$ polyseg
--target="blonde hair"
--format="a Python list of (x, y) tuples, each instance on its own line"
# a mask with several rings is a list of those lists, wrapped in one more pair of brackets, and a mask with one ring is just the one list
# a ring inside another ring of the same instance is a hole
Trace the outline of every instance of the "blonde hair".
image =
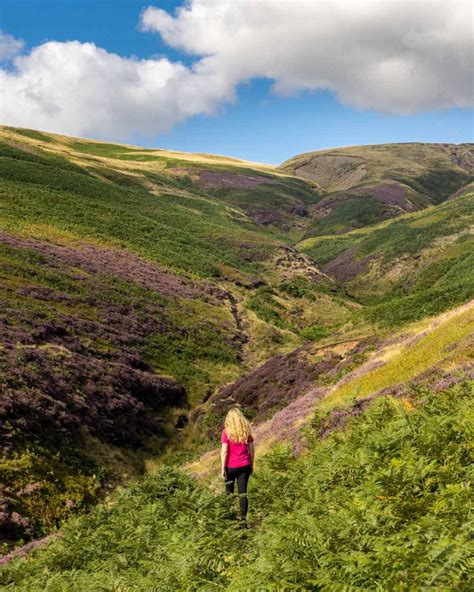
[(238, 408), (234, 407), (229, 410), (226, 416), (224, 425), (227, 436), (232, 442), (239, 443), (247, 443), (251, 434), (251, 426), (249, 422)]

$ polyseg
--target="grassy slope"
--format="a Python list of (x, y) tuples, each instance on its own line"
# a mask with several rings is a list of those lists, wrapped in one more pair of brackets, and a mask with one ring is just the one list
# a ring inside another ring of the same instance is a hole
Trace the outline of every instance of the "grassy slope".
[[(304, 295), (294, 294), (293, 280), (275, 263), (284, 244), (280, 231), (256, 224), (242, 209), (224, 202), (195, 183), (183, 169), (238, 176), (271, 176), (275, 183), (287, 178), (265, 166), (208, 155), (189, 155), (77, 140), (33, 131), (2, 128), (0, 144), (0, 242), (2, 315), (1, 383), (2, 387), (2, 491), (0, 507), (7, 520), (1, 523), (2, 534), (7, 540), (45, 533), (72, 509), (81, 509), (96, 500), (104, 482), (142, 471), (148, 457), (168, 438), (178, 415), (187, 416), (188, 402), (193, 407), (222, 383), (231, 382), (243, 371), (277, 353), (295, 348), (308, 337), (316, 338), (323, 310), (331, 309), (334, 319), (323, 331), (330, 332), (351, 319), (352, 304), (340, 295), (332, 296), (332, 283), (325, 278), (315, 283), (303, 277)], [(267, 293), (252, 286), (268, 282)], [(178, 381), (164, 383), (161, 376)], [(187, 396), (178, 393), (183, 385)]]
[[(321, 399), (307, 419), (304, 454), (295, 459), (290, 447), (281, 444), (260, 459), (250, 487), (251, 519), (258, 528), (241, 532), (235, 523), (236, 501), (215, 493), (185, 473), (168, 465), (87, 516), (70, 522), (62, 531), (62, 538), (25, 560), (14, 561), (0, 573), (0, 581), (6, 589), (27, 590), (46, 587), (50, 590), (124, 589), (237, 590), (338, 590), (347, 585), (357, 589), (424, 590), (470, 589), (469, 557), (471, 552), (469, 504), (472, 455), (468, 442), (473, 429), (472, 384), (464, 379), (462, 369), (468, 360), (465, 339), (472, 327), (472, 307), (465, 307), (431, 322), (412, 326), (375, 355), (384, 358), (385, 365), (353, 377)], [(355, 389), (355, 380), (367, 386)], [(359, 396), (359, 403), (353, 406), (353, 396)], [(391, 384), (396, 388), (379, 390)], [(398, 374), (390, 368), (397, 365)]]
[(361, 230), (351, 232), (341, 237), (332, 235), (306, 239), (298, 245), (301, 250), (311, 256), (318, 265), (346, 285), (347, 289), (363, 303), (368, 305), (367, 314), (369, 319), (391, 326), (433, 314), (471, 298), (474, 291), (472, 234), (472, 226), (474, 211), (474, 190), (470, 188), (458, 196), (439, 205)]
[(454, 145), (444, 144), (385, 144), (328, 150), (299, 155), (282, 164), (280, 170), (308, 179), (319, 185), (321, 200), (310, 212), (312, 219), (307, 228), (307, 236), (325, 235), (330, 232), (343, 233), (412, 211), (418, 210), (432, 204), (440, 203), (472, 180), (474, 173), (473, 144)]
[[(398, 293), (386, 293), (393, 283), (382, 266), (374, 275), (379, 288), (378, 300), (363, 293), (363, 275), (347, 287), (365, 301), (363, 307), (345, 294), (334, 281), (322, 275), (312, 261), (288, 246), (306, 232), (311, 210), (321, 198), (310, 186), (266, 166), (206, 155), (189, 155), (77, 140), (30, 131), (2, 130), (2, 192), (4, 207), (0, 209), (1, 227), (21, 242), (33, 237), (44, 244), (73, 249), (75, 256), (52, 266), (50, 254), (38, 256), (34, 248), (21, 245), (2, 247), (2, 261), (6, 264), (2, 282), (10, 318), (45, 319), (49, 324), (74, 318), (74, 339), (99, 361), (129, 352), (139, 356), (153, 374), (173, 376), (186, 386), (194, 404), (211, 393), (217, 385), (232, 381), (237, 375), (276, 354), (290, 352), (307, 338), (317, 342), (301, 355), (318, 363), (318, 344), (383, 332), (386, 319), (392, 327), (443, 310), (473, 295), (465, 276), (444, 270), (451, 258), (433, 255), (433, 244), (426, 242), (427, 279), (434, 273), (431, 262), (439, 259), (440, 290), (433, 300), (421, 273), (415, 282), (402, 284), (404, 292), (391, 320), (381, 307), (391, 310)], [(318, 263), (329, 264), (348, 247), (365, 247), (368, 256), (382, 249), (387, 253), (387, 269), (418, 233), (411, 230), (411, 220), (424, 227), (420, 238), (440, 241), (452, 236), (463, 266), (461, 235), (468, 225), (470, 196), (464, 196), (420, 213), (401, 217), (399, 228), (390, 222), (337, 238), (311, 239), (300, 246)], [(28, 513), (33, 505), (40, 510), (38, 533), (54, 524), (71, 500), (79, 507), (97, 498), (97, 463), (130, 467), (144, 458), (110, 442), (73, 442), (79, 458), (59, 454), (60, 467), (54, 468), (58, 489), (37, 489), (32, 498), (23, 496), (16, 508)], [(31, 466), (40, 467), (33, 481), (47, 483), (52, 460), (46, 445), (25, 458), (20, 448), (2, 469), (14, 488), (23, 490), (32, 480)], [(120, 329), (133, 323), (137, 334), (123, 340), (120, 332), (98, 336), (95, 327), (88, 334), (83, 323), (98, 320), (105, 312), (112, 314)], [(53, 346), (65, 347), (63, 337), (33, 337), (30, 332), (24, 341), (46, 349), (50, 364), (57, 359)], [(142, 257), (129, 263), (143, 275), (120, 277), (121, 271), (107, 263), (112, 251), (125, 263), (130, 255)], [(276, 203), (285, 216), (269, 221), (253, 209), (252, 198), (264, 203), (264, 211)], [(393, 384), (402, 366), (395, 360), (391, 377), (382, 373), (367, 392)], [(84, 258), (91, 256), (113, 273), (108, 276), (85, 267)], [(153, 317), (160, 326), (142, 328), (130, 314), (134, 308), (143, 319)], [(334, 401), (349, 404), (363, 387), (356, 384)], [(148, 280), (163, 269), (177, 273), (156, 284)], [(332, 374), (322, 373), (323, 386), (341, 376), (338, 364)], [(448, 346), (456, 347), (464, 337), (453, 328)], [(193, 295), (176, 288), (176, 278), (198, 291)], [(435, 336), (433, 345), (437, 352), (445, 341)], [(52, 503), (45, 511), (42, 505), (46, 491)], [(352, 371), (351, 359), (342, 357), (342, 366)], [(411, 309), (403, 297), (416, 297)], [(410, 380), (417, 372), (409, 372), (400, 380)], [(420, 359), (433, 354), (429, 346)], [(303, 418), (296, 407), (296, 424)], [(161, 417), (167, 419), (167, 410), (160, 409)], [(385, 246), (383, 228), (389, 229)], [(53, 301), (58, 314), (51, 314)], [(95, 451), (92, 465), (89, 450)], [(87, 278), (78, 282), (77, 273)]]
[[(302, 353), (305, 360), (316, 362), (329, 359), (336, 354), (340, 355), (336, 366), (326, 365), (302, 391), (288, 406), (277, 412), (269, 419), (254, 427), (261, 454), (271, 449), (281, 439), (294, 443), (297, 450), (300, 431), (315, 410), (325, 416), (341, 410), (346, 410), (358, 405), (366, 398), (379, 394), (385, 389), (390, 392), (421, 377), (437, 372), (455, 375), (469, 364), (473, 354), (471, 341), (474, 330), (473, 303), (472, 302), (434, 317), (408, 325), (394, 334), (392, 330), (375, 345), (363, 348), (357, 347), (358, 339), (347, 342), (330, 343)], [(218, 472), (218, 451), (214, 449), (190, 464), (189, 469), (198, 476), (214, 479)], [(284, 385), (276, 387), (276, 396), (284, 393)], [(265, 383), (258, 388), (266, 389)]]

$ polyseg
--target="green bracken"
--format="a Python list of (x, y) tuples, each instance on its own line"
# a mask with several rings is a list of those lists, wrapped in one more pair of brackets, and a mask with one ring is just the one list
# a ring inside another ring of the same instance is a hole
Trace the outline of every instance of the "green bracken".
[[(70, 521), (62, 530), (62, 538), (26, 560), (14, 561), (0, 572), (0, 582), (6, 590), (148, 590), (228, 590), (244, 592), (264, 590), (339, 590), (343, 588), (403, 591), (471, 589), (472, 519), (469, 515), (470, 484), (473, 456), (467, 441), (473, 432), (472, 385), (464, 381), (444, 392), (436, 394), (425, 388), (412, 389), (403, 400), (384, 396), (372, 404), (362, 417), (351, 419), (344, 433), (337, 432), (322, 441), (310, 434), (309, 451), (295, 461), (289, 448), (281, 446), (268, 455), (250, 482), (251, 519), (256, 525), (256, 530), (239, 531), (234, 499), (215, 494), (194, 479), (168, 466), (121, 493), (110, 506), (100, 506), (88, 516)], [(315, 417), (313, 431), (316, 435), (319, 420)]]

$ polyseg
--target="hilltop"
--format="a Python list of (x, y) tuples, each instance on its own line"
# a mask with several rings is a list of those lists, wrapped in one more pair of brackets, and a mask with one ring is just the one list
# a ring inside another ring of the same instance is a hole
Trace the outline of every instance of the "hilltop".
[[(3, 127), (0, 131), (0, 242), (1, 272), (0, 423), (1, 448), (0, 536), (6, 547), (47, 534), (71, 514), (84, 512), (120, 484), (139, 477), (170, 456), (186, 459), (194, 451), (196, 474), (207, 475), (212, 468), (212, 456), (195, 457), (212, 449), (227, 407), (238, 401), (263, 437), (280, 420), (291, 443), (297, 427), (321, 420), (332, 426), (344, 406), (368, 410), (375, 394), (400, 385), (403, 392), (412, 392), (414, 380), (435, 392), (442, 380), (451, 386), (466, 379), (471, 309), (461, 308), (474, 294), (472, 231), (474, 191), (472, 145), (408, 144), (346, 148), (301, 155), (277, 167), (214, 155), (181, 153), (71, 138), (37, 131)], [(397, 342), (404, 354), (388, 363)], [(269, 439), (261, 450), (271, 451), (275, 444)], [(403, 365), (412, 355), (416, 359), (408, 369)], [(356, 374), (370, 368), (361, 383)], [(341, 397), (327, 397), (333, 388)]]
[(442, 144), (407, 143), (375, 145), (326, 150), (299, 155), (283, 163), (278, 169), (311, 181), (321, 193), (322, 198), (311, 210), (313, 222), (307, 231), (308, 237), (330, 233), (340, 234), (406, 213), (414, 212), (429, 206), (441, 203), (466, 188), (473, 179), (474, 171), (474, 144)]

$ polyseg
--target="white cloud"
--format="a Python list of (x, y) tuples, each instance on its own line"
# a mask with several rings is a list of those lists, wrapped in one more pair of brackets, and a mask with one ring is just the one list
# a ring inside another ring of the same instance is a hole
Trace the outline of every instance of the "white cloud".
[(473, 99), (473, 57), (472, 2), (452, 0), (415, 1), (335, 0), (330, 1), (300, 0), (263, 0), (252, 2), (229, 0), (194, 0), (178, 10), (174, 19), (160, 9), (149, 7), (142, 15), (142, 26), (147, 30), (159, 32), (168, 44), (191, 54), (206, 56), (206, 68), (215, 71), (225, 70), (234, 82), (263, 76), (274, 81), (274, 91), (283, 94), (308, 89), (328, 89), (334, 91), (341, 100), (353, 106), (395, 113), (407, 113), (430, 109), (472, 105)]
[[(193, 68), (165, 59), (138, 60), (111, 54), (91, 43), (67, 42), (48, 42), (13, 60), (14, 69), (0, 70), (1, 118), (4, 123), (72, 134), (123, 139), (134, 133), (155, 134), (168, 130), (175, 124), (197, 114), (211, 114), (222, 104), (235, 98), (235, 89), (240, 82), (259, 77), (273, 79), (275, 92), (284, 94), (313, 89), (329, 89), (348, 105), (396, 113), (405, 113), (472, 104), (472, 39), (470, 2), (451, 0), (397, 2), (366, 0), (335, 0), (322, 2), (315, 0), (191, 0), (172, 15), (151, 6), (142, 13), (141, 25), (144, 30), (159, 33), (170, 46), (197, 57)], [(22, 48), (12, 36), (5, 36), (6, 55), (11, 57)]]
[(11, 59), (20, 53), (24, 46), (24, 42), (21, 40), (16, 38), (11, 35), (4, 32), (0, 29), (0, 62), (9, 60)]
[(154, 134), (168, 130), (174, 124), (198, 113), (211, 113), (222, 100), (232, 98), (233, 88), (216, 74), (194, 71), (177, 62), (161, 59), (141, 60), (124, 58), (107, 52), (91, 43), (67, 42), (48, 42), (37, 47), (29, 54), (15, 59), (15, 71), (0, 71), (1, 105), (1, 120), (11, 125), (30, 127), (69, 134), (124, 139), (132, 133)]

